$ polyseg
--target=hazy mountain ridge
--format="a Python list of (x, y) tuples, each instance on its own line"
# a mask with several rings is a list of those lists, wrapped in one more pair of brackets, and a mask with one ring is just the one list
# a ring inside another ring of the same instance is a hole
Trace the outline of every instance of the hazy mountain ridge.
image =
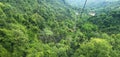
[[(106, 2), (106, 3), (118, 1), (119, 0), (87, 0), (87, 5), (86, 6), (90, 7), (88, 6), (94, 7), (96, 5), (97, 6), (98, 5), (99, 7), (99, 4)], [(66, 2), (72, 6), (75, 6), (81, 8), (81, 6), (83, 6), (85, 2), (85, 0), (65, 0)]]

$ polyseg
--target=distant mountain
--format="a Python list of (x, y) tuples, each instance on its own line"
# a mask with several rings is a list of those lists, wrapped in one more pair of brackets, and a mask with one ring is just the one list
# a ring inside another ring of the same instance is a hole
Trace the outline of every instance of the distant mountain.
[(118, 1), (120, 0), (105, 0), (111, 2)]
[[(102, 3), (107, 2), (114, 2), (119, 0), (87, 0), (87, 5), (85, 5), (89, 7), (90, 6), (96, 6), (94, 5), (98, 6)], [(86, 0), (65, 0), (65, 2), (72, 6), (80, 7), (84, 5), (85, 1)]]

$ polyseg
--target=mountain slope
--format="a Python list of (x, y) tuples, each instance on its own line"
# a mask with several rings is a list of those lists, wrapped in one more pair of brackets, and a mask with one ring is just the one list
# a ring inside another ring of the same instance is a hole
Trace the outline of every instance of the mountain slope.
[[(0, 57), (119, 57), (120, 55), (119, 45), (120, 43), (120, 36), (119, 32), (112, 30), (110, 35), (108, 34), (109, 32), (109, 30), (107, 29), (104, 31), (105, 28), (108, 28), (111, 26), (115, 29), (119, 30), (119, 29), (115, 27), (119, 27), (119, 11), (111, 12), (112, 13), (107, 13), (92, 17), (87, 15), (85, 11), (85, 14), (84, 12), (82, 18), (80, 18), (80, 10), (78, 7), (76, 10), (76, 8), (69, 5), (67, 4), (65, 0), (0, 0)], [(108, 24), (104, 23), (107, 22)], [(87, 10), (88, 9), (84, 10), (87, 11)], [(115, 19), (114, 21), (112, 20)], [(94, 22), (96, 21), (97, 23)]]

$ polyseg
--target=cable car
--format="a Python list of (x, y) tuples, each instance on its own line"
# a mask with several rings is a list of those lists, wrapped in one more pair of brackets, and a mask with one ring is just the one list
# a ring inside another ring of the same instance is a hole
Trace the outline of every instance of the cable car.
[(88, 13), (90, 16), (95, 16), (96, 14), (97, 13), (93, 10), (89, 10), (91, 11)]

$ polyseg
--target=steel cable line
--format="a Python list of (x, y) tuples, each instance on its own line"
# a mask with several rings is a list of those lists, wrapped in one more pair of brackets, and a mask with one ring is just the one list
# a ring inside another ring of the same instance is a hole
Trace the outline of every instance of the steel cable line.
[(80, 18), (82, 18), (82, 15), (84, 11), (85, 7), (87, 3), (87, 0), (85, 0), (84, 6), (83, 7), (81, 11)]
[[(82, 18), (82, 15), (84, 11), (85, 5), (86, 7), (87, 0), (85, 0), (85, 1), (84, 5), (80, 14), (80, 18)], [(74, 32), (75, 31), (76, 33), (77, 22), (76, 18), (75, 20)], [(77, 13), (77, 15), (78, 15), (78, 14)]]

